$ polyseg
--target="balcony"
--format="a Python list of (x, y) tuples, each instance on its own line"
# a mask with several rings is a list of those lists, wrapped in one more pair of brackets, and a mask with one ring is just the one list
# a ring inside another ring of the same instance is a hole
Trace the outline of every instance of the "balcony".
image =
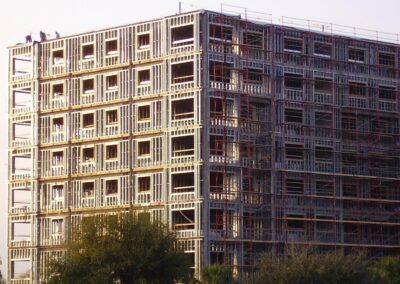
[(303, 90), (299, 89), (291, 89), (285, 88), (284, 93), (284, 98), (289, 100), (298, 101), (303, 101), (304, 99), (304, 94)]
[(81, 139), (94, 138), (95, 134), (95, 128), (93, 127), (89, 127), (91, 128), (82, 128), (78, 131), (80, 132), (79, 138)]
[(115, 125), (106, 125), (105, 128), (105, 135), (108, 136), (118, 135), (119, 133), (119, 129), (118, 124), (113, 124)]
[(51, 169), (50, 172), (50, 176), (62, 176), (66, 174), (66, 170), (64, 166), (65, 165), (53, 164)]
[(32, 145), (32, 139), (28, 138), (18, 138), (12, 141), (12, 147), (26, 147)]
[(106, 195), (105, 198), (105, 206), (117, 206), (119, 203), (119, 198), (118, 194), (109, 194), (111, 195)]
[(96, 165), (94, 161), (95, 160), (90, 160), (92, 161), (85, 161), (81, 163), (80, 168), (80, 173), (89, 173), (96, 172)]
[(171, 163), (188, 163), (193, 161), (194, 159), (194, 135), (187, 135), (189, 136), (185, 136), (173, 137), (172, 140)]
[(285, 167), (286, 169), (297, 170), (305, 170), (304, 163), (304, 161), (303, 160), (293, 159), (286, 159), (285, 162)]
[(64, 240), (63, 233), (61, 232), (56, 232), (58, 233), (53, 233), (51, 236), (51, 245), (59, 245), (63, 244)]
[(81, 206), (84, 208), (90, 208), (95, 206), (95, 200), (94, 196), (92, 197), (82, 197), (81, 202)]
[(108, 171), (112, 171), (120, 169), (119, 163), (118, 159), (113, 159), (111, 160), (106, 160), (105, 163), (105, 170)]
[(142, 193), (138, 193), (137, 198), (137, 203), (144, 203), (149, 204), (151, 200), (151, 196), (150, 192), (144, 192)]

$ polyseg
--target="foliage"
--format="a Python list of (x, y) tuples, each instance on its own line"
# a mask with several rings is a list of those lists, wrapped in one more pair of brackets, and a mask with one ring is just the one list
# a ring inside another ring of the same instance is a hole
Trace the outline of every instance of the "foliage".
[(310, 249), (297, 247), (292, 247), (287, 255), (281, 256), (275, 256), (271, 254), (265, 254), (262, 258), (257, 268), (256, 283), (270, 284), (325, 284), (344, 283), (349, 284), (368, 283), (370, 276), (368, 272), (368, 262), (362, 253), (353, 253), (345, 255), (342, 251), (337, 252), (319, 253), (315, 252)]
[[(0, 271), (0, 282), (1, 284), (3, 279), (2, 275), (1, 270)], [(0, 260), (0, 266), (2, 263), (0, 258)]]
[(385, 257), (375, 262), (372, 268), (372, 275), (373, 283), (386, 284), (400, 284), (400, 257)]
[(220, 264), (214, 264), (204, 268), (202, 271), (202, 283), (207, 284), (230, 284), (235, 283), (233, 277), (231, 269)]
[(81, 229), (72, 236), (73, 241), (68, 244), (68, 249), (64, 258), (54, 262), (50, 266), (51, 278), (49, 283), (67, 284), (78, 283), (106, 284), (118, 281), (122, 284), (129, 283), (173, 283), (178, 280), (186, 282), (190, 274), (190, 261), (184, 253), (176, 249), (176, 239), (174, 234), (170, 232), (160, 222), (150, 222), (149, 218), (138, 218), (133, 212), (128, 214), (97, 217), (87, 217), (83, 219)]

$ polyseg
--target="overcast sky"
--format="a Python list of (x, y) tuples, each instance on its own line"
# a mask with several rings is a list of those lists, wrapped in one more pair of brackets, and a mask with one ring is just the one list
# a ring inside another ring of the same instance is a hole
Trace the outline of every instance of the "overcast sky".
[[(5, 274), (6, 267), (7, 211), (7, 101), (8, 93), (7, 89), (8, 55), (6, 47), (24, 41), (25, 35), (30, 33), (37, 38), (40, 30), (53, 35), (57, 31), (63, 36), (121, 25), (170, 15), (177, 12), (179, 1), (163, 0), (128, 1), (124, 0), (67, 0), (52, 1), (48, 0), (3, 0), (1, 5), (0, 14), (0, 89), (1, 96), (0, 109), (0, 128), (2, 132), (0, 136), (0, 256), (3, 261), (2, 270)], [(281, 0), (277, 1), (267, 0), (230, 0), (223, 3), (245, 7), (249, 10), (270, 14), (277, 19), (283, 16), (309, 19), (394, 33), (400, 33), (400, 18), (398, 14), (400, 7), (399, 0), (301, 0)], [(221, 10), (220, 2), (211, 0), (202, 1), (182, 1), (182, 10), (199, 9)]]

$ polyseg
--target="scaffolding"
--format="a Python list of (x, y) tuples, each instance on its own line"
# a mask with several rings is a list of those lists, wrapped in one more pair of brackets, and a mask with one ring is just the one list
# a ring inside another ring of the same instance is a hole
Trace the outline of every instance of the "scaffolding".
[(14, 284), (45, 283), (48, 278), (48, 263), (53, 258), (61, 256), (73, 229), (87, 215), (125, 212), (131, 209), (149, 212), (152, 217), (167, 223), (177, 234), (180, 246), (191, 256), (193, 272), (198, 278), (203, 267), (217, 262), (231, 267), (235, 276), (244, 281), (251, 279), (257, 261), (262, 252), (285, 253), (289, 244), (312, 245), (321, 250), (364, 248), (373, 257), (400, 253), (400, 168), (398, 70), (400, 49), (397, 44), (337, 35), (331, 25), (322, 31), (284, 26), (271, 24), (269, 15), (256, 13), (256, 22), (249, 11), (237, 16), (203, 10), (111, 29), (11, 47), (9, 51), (9, 248), (9, 277)]

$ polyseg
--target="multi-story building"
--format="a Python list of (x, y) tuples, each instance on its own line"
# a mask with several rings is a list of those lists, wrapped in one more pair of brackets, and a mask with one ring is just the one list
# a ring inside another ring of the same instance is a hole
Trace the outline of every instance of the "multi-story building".
[(194, 272), (198, 275), (201, 268), (211, 263), (220, 262), (231, 266), (237, 277), (245, 277), (253, 268), (258, 255), (264, 251), (283, 252), (288, 244), (312, 244), (323, 250), (341, 248), (366, 248), (373, 256), (400, 252), (400, 210), (399, 71), (400, 45), (391, 43), (336, 35), (324, 29), (319, 32), (268, 23), (251, 22), (247, 18), (202, 10), (135, 24), (11, 47), (9, 51), (9, 276), (12, 283), (43, 283), (48, 276), (46, 266), (53, 255), (60, 255), (72, 224), (78, 224), (83, 216), (136, 209), (166, 222), (175, 230), (185, 251), (192, 255)]

